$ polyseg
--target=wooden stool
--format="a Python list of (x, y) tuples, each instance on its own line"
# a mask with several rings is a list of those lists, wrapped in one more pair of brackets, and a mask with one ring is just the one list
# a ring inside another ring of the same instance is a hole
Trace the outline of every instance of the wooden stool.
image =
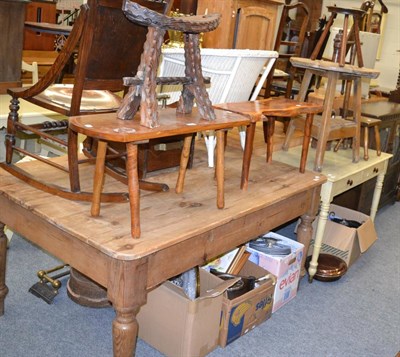
[[(381, 146), (380, 141), (379, 126), (382, 120), (364, 117), (361, 117), (361, 136), (363, 137), (364, 159), (366, 162), (369, 158), (368, 150), (369, 146), (369, 129), (373, 129), (375, 138), (377, 156), (381, 156)], [(333, 151), (338, 151), (339, 147), (343, 141), (341, 138), (336, 145)]]
[[(311, 60), (316, 60), (319, 53), (330, 32), (331, 27), (338, 14), (344, 15), (343, 30), (343, 34), (338, 56), (338, 62), (341, 68), (345, 65), (345, 58), (351, 41), (354, 41), (357, 56), (358, 66), (363, 68), (363, 63), (359, 30), (359, 24), (366, 11), (359, 9), (352, 9), (334, 6), (328, 6), (328, 11), (332, 13), (325, 27), (323, 32), (316, 45), (310, 57)], [(353, 25), (348, 34), (348, 22), (349, 16), (353, 16)]]
[(305, 122), (303, 127), (304, 131), (304, 135), (302, 149), (299, 171), (304, 174), (310, 140), (310, 135), (314, 114), (322, 112), (323, 108), (321, 105), (313, 103), (299, 102), (296, 100), (280, 97), (272, 97), (267, 99), (261, 100), (237, 103), (226, 103), (215, 105), (215, 108), (221, 109), (248, 116), (251, 122), (246, 131), (246, 138), (242, 170), (241, 185), (241, 189), (247, 189), (248, 183), (250, 163), (251, 159), (256, 123), (259, 121), (267, 121), (266, 150), (266, 163), (272, 163), (273, 141), (273, 137), (276, 117), (284, 118), (293, 117), (306, 114)]
[[(215, 114), (204, 83), (201, 66), (200, 43), (200, 33), (212, 31), (219, 25), (220, 15), (216, 14), (193, 16), (171, 17), (158, 13), (129, 0), (128, 0), (124, 2), (123, 10), (129, 20), (144, 26), (148, 27), (147, 37), (142, 56), (136, 76), (124, 78), (124, 85), (130, 86), (129, 93), (125, 96), (122, 104), (118, 112), (118, 119), (131, 119), (140, 106), (141, 118), (141, 125), (152, 128), (160, 125), (158, 116), (156, 88), (158, 84), (183, 84), (183, 88), (177, 109), (177, 113), (190, 113), (195, 99), (201, 115), (204, 119), (215, 120)], [(167, 30), (171, 30), (183, 32), (185, 56), (185, 77), (163, 78), (157, 78), (157, 73), (161, 51), (161, 47), (164, 41), (164, 36)]]
[[(93, 196), (91, 210), (91, 216), (100, 216), (100, 204), (104, 179), (105, 163), (108, 141), (125, 143), (127, 152), (126, 170), (128, 177), (128, 186), (131, 221), (131, 233), (133, 238), (139, 238), (141, 233), (140, 226), (140, 194), (138, 172), (138, 144), (151, 139), (169, 137), (177, 135), (185, 136), (181, 159), (180, 168), (176, 186), (176, 193), (182, 193), (190, 149), (194, 133), (212, 130), (216, 131), (217, 137), (217, 164), (216, 169), (217, 191), (217, 208), (224, 209), (224, 130), (249, 125), (250, 121), (248, 117), (221, 111), (216, 112), (216, 118), (212, 121), (202, 119), (198, 109), (194, 108), (191, 114), (177, 114), (173, 107), (162, 110), (162, 121), (161, 126), (155, 129), (142, 126), (138, 116), (133, 120), (119, 120), (114, 113), (79, 116), (71, 118), (69, 124), (69, 142), (76, 145), (78, 133), (98, 139), (98, 145), (93, 186)], [(77, 160), (77, 150), (74, 158), (70, 152), (69, 160)]]
[[(327, 77), (327, 87), (324, 100), (320, 127), (316, 135), (318, 142), (317, 146), (314, 166), (314, 170), (320, 172), (322, 169), (325, 150), (330, 134), (331, 125), (330, 124), (334, 100), (336, 91), (336, 87), (338, 80), (351, 80), (354, 84), (354, 102), (352, 108), (352, 119), (354, 123), (353, 144), (352, 148), (353, 152), (353, 162), (359, 162), (359, 157), (361, 122), (361, 78), (369, 78), (373, 79), (378, 77), (379, 71), (362, 67), (346, 64), (342, 68), (338, 63), (321, 60), (313, 60), (305, 58), (300, 58), (292, 57), (291, 61), (294, 66), (305, 69), (305, 72), (299, 94), (298, 100), (304, 100), (313, 75)], [(292, 132), (291, 125), (295, 124), (291, 121), (288, 128), (285, 140), (289, 140)], [(343, 131), (343, 138), (348, 138), (348, 131)]]

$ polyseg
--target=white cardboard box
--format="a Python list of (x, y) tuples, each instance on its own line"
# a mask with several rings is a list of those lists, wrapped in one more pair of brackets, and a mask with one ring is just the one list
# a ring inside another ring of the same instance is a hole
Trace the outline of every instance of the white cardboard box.
[(251, 253), (249, 260), (257, 264), (272, 273), (277, 277), (277, 281), (274, 294), (274, 299), (272, 312), (274, 313), (285, 304), (294, 298), (297, 294), (298, 285), (300, 276), (301, 264), (304, 253), (304, 245), (298, 242), (278, 234), (270, 232), (263, 236), (279, 239), (281, 244), (289, 245), (291, 248), (291, 254), (283, 256), (275, 256), (263, 253), (247, 246), (247, 250)]

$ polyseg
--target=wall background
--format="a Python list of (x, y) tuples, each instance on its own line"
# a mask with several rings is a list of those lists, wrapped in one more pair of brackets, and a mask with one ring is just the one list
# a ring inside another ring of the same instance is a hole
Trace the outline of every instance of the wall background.
[[(400, 62), (400, 0), (384, 0), (384, 3), (387, 7), (389, 11), (386, 15), (386, 22), (383, 35), (383, 40), (380, 58), (376, 60), (375, 68), (381, 72), (380, 76), (375, 81), (379, 86), (392, 90), (396, 88), (397, 79), (399, 74)], [(330, 13), (328, 12), (326, 7), (335, 5), (343, 7), (351, 7), (360, 8), (361, 2), (360, 0), (323, 0), (323, 6), (322, 13), (328, 16)], [(379, 1), (375, 1), (376, 4), (374, 9), (380, 9)], [(343, 17), (339, 16), (336, 23)]]

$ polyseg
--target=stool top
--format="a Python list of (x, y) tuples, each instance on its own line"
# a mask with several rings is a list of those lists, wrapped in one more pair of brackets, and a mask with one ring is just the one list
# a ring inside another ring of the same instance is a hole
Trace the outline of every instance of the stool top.
[(323, 106), (312, 102), (300, 102), (296, 100), (280, 97), (272, 97), (267, 99), (253, 101), (229, 103), (225, 103), (214, 105), (214, 108), (221, 109), (244, 115), (248, 116), (252, 122), (262, 120), (262, 116), (291, 117), (303, 114), (315, 114), (323, 111)]
[(334, 62), (322, 60), (313, 60), (306, 58), (297, 57), (293, 57), (289, 60), (293, 66), (306, 69), (312, 69), (321, 72), (320, 74), (325, 76), (329, 72), (338, 72), (345, 75), (376, 79), (380, 73), (378, 70), (346, 64), (344, 66), (340, 66), (338, 62)]
[(335, 6), (327, 6), (328, 11), (330, 12), (342, 14), (347, 15), (351, 15), (355, 17), (359, 17), (363, 16), (366, 12), (364, 10), (355, 8), (347, 8)]
[(191, 114), (181, 114), (177, 113), (175, 108), (168, 108), (160, 110), (160, 126), (154, 128), (150, 128), (140, 125), (140, 113), (136, 114), (133, 120), (126, 120), (118, 119), (116, 113), (108, 113), (77, 116), (69, 118), (69, 128), (74, 131), (88, 136), (104, 140), (118, 142), (135, 142), (178, 135), (190, 134), (203, 131), (214, 130), (228, 129), (240, 126), (246, 126), (250, 124), (249, 118), (241, 115), (219, 110), (215, 111), (216, 119), (211, 121), (202, 118), (199, 113), (197, 108), (194, 107)]
[(143, 26), (152, 27), (168, 30), (174, 30), (186, 33), (191, 33), (210, 32), (218, 27), (220, 20), (220, 14), (213, 14), (190, 16), (173, 17), (162, 14), (140, 5), (133, 1), (127, 0), (124, 4), (123, 11), (128, 19)]

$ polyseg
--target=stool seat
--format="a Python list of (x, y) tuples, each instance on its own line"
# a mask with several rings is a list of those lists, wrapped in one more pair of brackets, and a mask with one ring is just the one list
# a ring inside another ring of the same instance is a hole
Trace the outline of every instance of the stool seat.
[(125, 7), (123, 10), (128, 19), (147, 27), (156, 27), (161, 29), (185, 32), (190, 28), (190, 32), (195, 33), (208, 32), (216, 29), (220, 21), (220, 14), (213, 14), (189, 16), (185, 16), (173, 17), (162, 14), (142, 6), (135, 2), (127, 2)]
[(272, 161), (273, 143), (273, 137), (276, 117), (292, 118), (300, 115), (305, 114), (306, 118), (302, 129), (304, 129), (304, 136), (299, 171), (304, 174), (310, 140), (310, 133), (314, 114), (322, 112), (323, 108), (322, 105), (309, 102), (300, 102), (296, 100), (282, 97), (273, 97), (266, 99), (253, 101), (234, 103), (226, 103), (214, 105), (215, 108), (221, 109), (244, 115), (249, 117), (251, 122), (246, 131), (246, 139), (243, 160), (241, 186), (242, 190), (247, 188), (249, 177), (249, 171), (253, 145), (256, 122), (261, 121), (267, 121), (267, 131), (266, 140), (267, 144), (266, 153), (266, 160), (268, 164)]
[(172, 17), (161, 14), (142, 6), (130, 0), (126, 0), (122, 9), (129, 20), (144, 26), (148, 27), (147, 36), (136, 77), (132, 78), (124, 78), (124, 83), (130, 87), (117, 113), (118, 119), (132, 119), (140, 107), (141, 125), (151, 128), (155, 128), (160, 125), (159, 121), (157, 97), (156, 91), (157, 85), (161, 81), (156, 78), (161, 54), (161, 47), (164, 41), (164, 37), (167, 30), (182, 31), (183, 35), (185, 56), (185, 77), (171, 79), (175, 82), (182, 83), (183, 89), (176, 109), (177, 113), (191, 113), (195, 100), (202, 118), (214, 121), (216, 117), (205, 85), (205, 81), (202, 73), (200, 47), (200, 33), (212, 31), (219, 25), (220, 15), (216, 14), (194, 16)]
[[(131, 233), (133, 238), (139, 238), (141, 233), (140, 226), (140, 195), (138, 173), (138, 144), (151, 139), (164, 138), (182, 134), (185, 138), (181, 156), (180, 167), (175, 190), (177, 194), (183, 191), (184, 182), (193, 134), (204, 131), (211, 130), (217, 131), (217, 163), (216, 170), (217, 192), (217, 208), (224, 209), (224, 131), (236, 127), (250, 125), (249, 117), (222, 111), (216, 111), (216, 119), (212, 121), (204, 120), (195, 107), (190, 114), (177, 114), (174, 108), (161, 109), (162, 122), (159, 128), (149, 128), (141, 125), (137, 114), (135, 120), (119, 120), (115, 113), (88, 115), (72, 117), (69, 122), (69, 141), (77, 147), (78, 133), (98, 139), (98, 145), (93, 183), (93, 196), (91, 210), (91, 216), (99, 216), (108, 142), (125, 143), (127, 152), (126, 167), (130, 207), (131, 223)], [(69, 157), (73, 160), (77, 160), (77, 152), (71, 152)]]

